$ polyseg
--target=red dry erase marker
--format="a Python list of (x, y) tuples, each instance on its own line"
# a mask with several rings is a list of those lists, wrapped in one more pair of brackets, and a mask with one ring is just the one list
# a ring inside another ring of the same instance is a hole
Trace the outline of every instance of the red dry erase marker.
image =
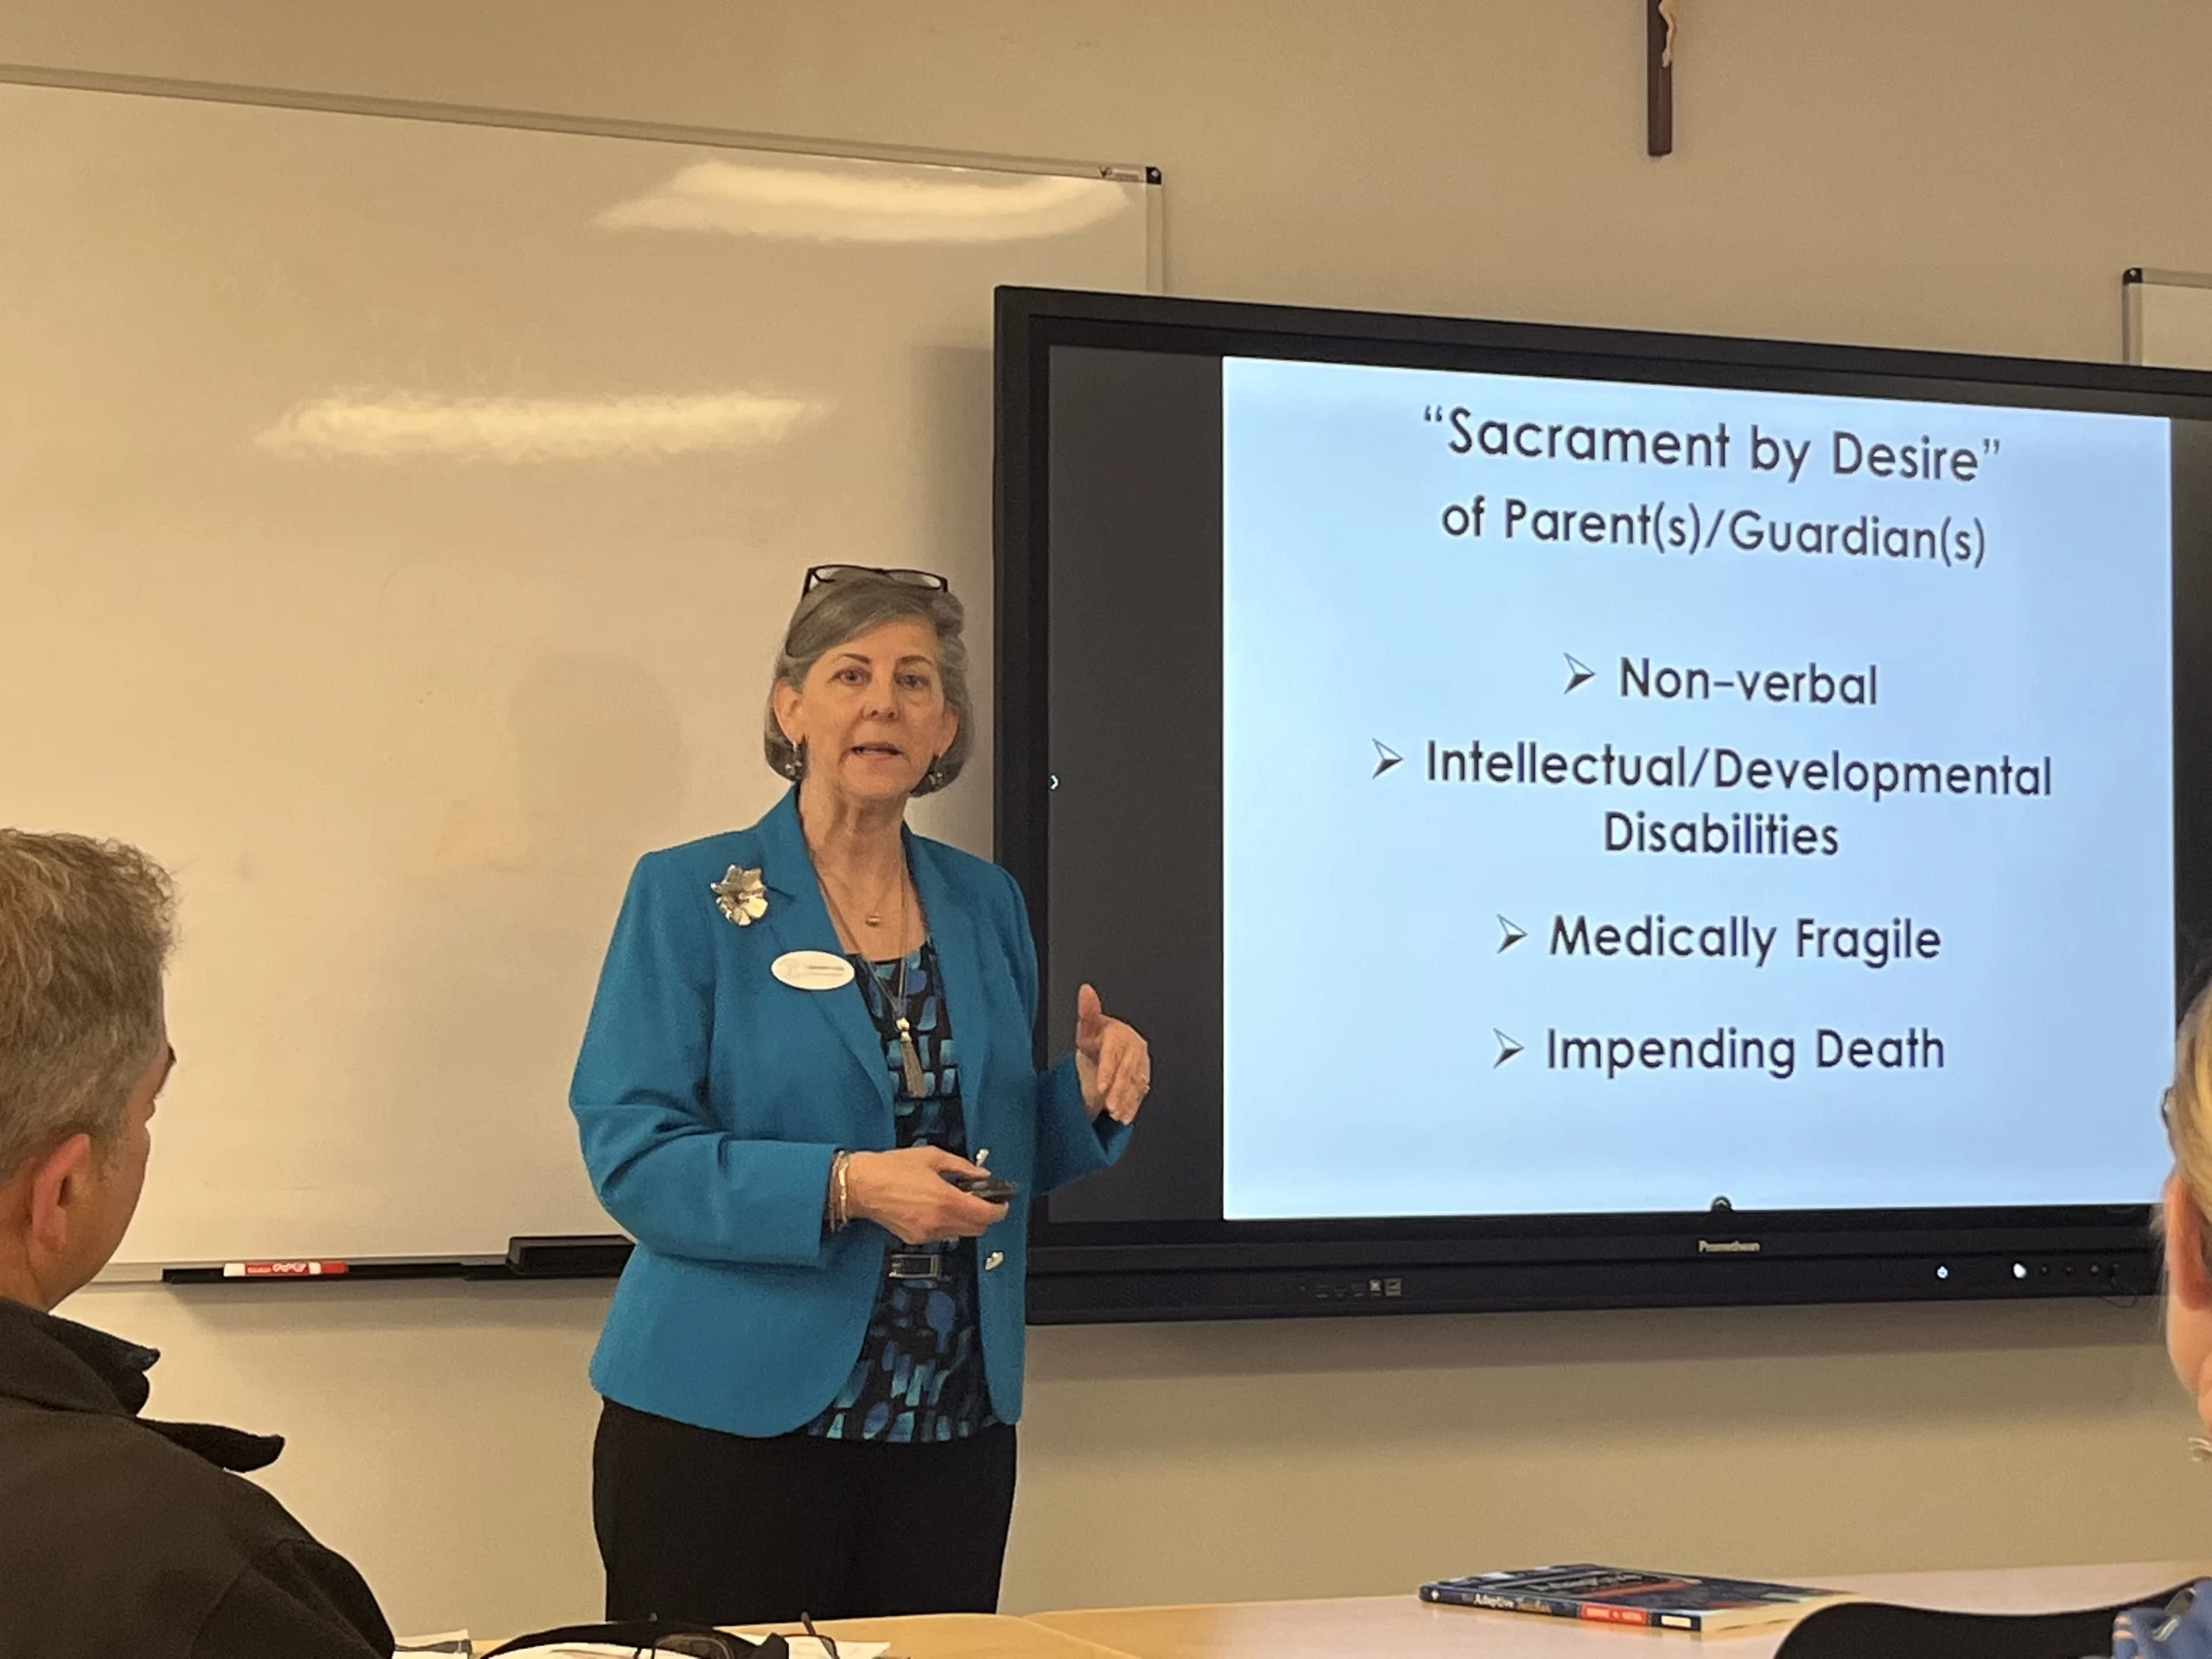
[(348, 1263), (341, 1261), (272, 1261), (226, 1263), (223, 1269), (224, 1278), (297, 1278), (345, 1275), (349, 1270)]

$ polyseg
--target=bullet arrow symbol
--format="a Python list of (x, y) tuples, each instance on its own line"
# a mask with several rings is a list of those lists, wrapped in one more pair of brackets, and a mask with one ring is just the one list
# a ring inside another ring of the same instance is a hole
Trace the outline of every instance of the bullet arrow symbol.
[(1378, 758), (1372, 777), (1378, 778), (1402, 762), (1404, 757), (1389, 747), (1378, 740), (1372, 740)]
[(1503, 931), (1503, 938), (1497, 950), (1502, 952), (1511, 948), (1527, 937), (1526, 931), (1499, 913), (1497, 919)]
[(1503, 1065), (1523, 1051), (1522, 1046), (1498, 1029), (1494, 1028), (1494, 1033), (1500, 1046), (1500, 1052), (1494, 1064), (1494, 1069)]
[(1594, 671), (1571, 654), (1563, 653), (1570, 669), (1570, 677), (1566, 688), (1567, 693), (1571, 693), (1594, 677)]

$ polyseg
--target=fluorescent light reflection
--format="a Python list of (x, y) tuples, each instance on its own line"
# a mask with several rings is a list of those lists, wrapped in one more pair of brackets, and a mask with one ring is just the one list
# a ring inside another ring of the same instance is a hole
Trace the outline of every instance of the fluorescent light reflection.
[(672, 230), (805, 239), (880, 242), (989, 243), (1067, 233), (1112, 218), (1125, 209), (1125, 191), (1114, 181), (1062, 175), (995, 174), (973, 169), (931, 167), (926, 177), (896, 164), (862, 162), (783, 164), (709, 161), (687, 166), (648, 195), (607, 208), (594, 222), (601, 228)]
[(462, 461), (511, 463), (611, 457), (652, 459), (753, 447), (782, 439), (817, 410), (804, 401), (731, 391), (681, 396), (639, 396), (595, 399), (438, 398), (406, 393), (383, 397), (333, 396), (298, 404), (255, 440), (259, 448), (280, 453), (383, 459), (443, 456)]

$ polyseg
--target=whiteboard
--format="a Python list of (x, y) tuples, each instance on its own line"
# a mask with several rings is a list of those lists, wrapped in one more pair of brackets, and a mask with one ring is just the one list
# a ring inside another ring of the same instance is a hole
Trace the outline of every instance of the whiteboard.
[(17, 83), (0, 90), (0, 822), (127, 838), (178, 873), (182, 923), (168, 1008), (180, 1065), (156, 1118), (155, 1166), (119, 1262), (500, 1255), (511, 1235), (610, 1231), (582, 1173), (565, 1096), (598, 965), (632, 861), (645, 849), (751, 822), (780, 793), (758, 735), (771, 658), (807, 564), (836, 559), (941, 569), (969, 602), (982, 741), (964, 779), (915, 812), (918, 827), (981, 851), (989, 837), (991, 289), (999, 283), (1131, 289), (1155, 285), (1157, 191), (1141, 169), (1014, 170)]
[(2212, 276), (2138, 268), (2126, 273), (2123, 281), (2123, 333), (2125, 361), (2144, 365), (2212, 370)]

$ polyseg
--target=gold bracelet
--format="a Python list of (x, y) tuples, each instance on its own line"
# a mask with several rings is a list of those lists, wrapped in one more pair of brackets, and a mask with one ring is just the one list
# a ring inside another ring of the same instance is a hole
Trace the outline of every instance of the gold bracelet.
[(831, 1211), (831, 1226), (833, 1231), (842, 1230), (850, 1220), (847, 1173), (851, 1154), (849, 1151), (840, 1150), (834, 1156), (832, 1175), (833, 1196)]

